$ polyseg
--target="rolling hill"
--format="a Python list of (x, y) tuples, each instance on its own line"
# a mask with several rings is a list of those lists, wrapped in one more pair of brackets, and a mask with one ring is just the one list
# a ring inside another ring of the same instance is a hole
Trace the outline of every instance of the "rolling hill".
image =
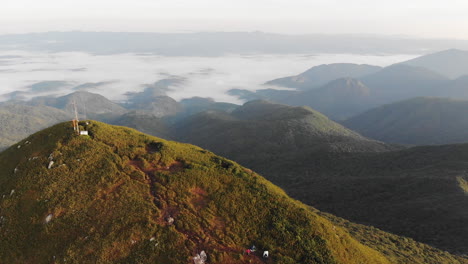
[(254, 92), (246, 90), (236, 89), (229, 90), (230, 94), (246, 101), (263, 100), (294, 106), (308, 106), (324, 114), (331, 119), (339, 121), (346, 119), (378, 105), (374, 96), (374, 92), (359, 80), (351, 78), (342, 78), (331, 81), (319, 88), (304, 91), (290, 90), (260, 89)]
[(172, 133), (177, 140), (198, 145), (224, 156), (235, 158), (238, 162), (246, 164), (251, 167), (255, 167), (254, 164), (267, 164), (288, 161), (293, 162), (297, 156), (307, 156), (319, 152), (364, 152), (387, 151), (394, 148), (377, 141), (369, 140), (350, 130), (330, 120), (325, 116), (318, 112), (306, 107), (294, 107), (261, 101), (251, 101), (236, 109), (230, 114), (222, 112), (211, 111), (198, 114), (177, 123), (172, 127)]
[[(4, 194), (0, 202), (0, 258), (7, 263), (191, 263), (205, 251), (209, 263), (406, 263), (410, 259), (416, 259), (418, 263), (465, 263), (464, 259), (456, 257), (429, 247), (401, 239), (405, 252), (414, 250), (421, 254), (410, 258), (406, 254), (392, 255), (396, 245), (389, 243), (388, 250), (377, 251), (378, 245), (365, 246), (352, 237), (345, 228), (336, 226), (317, 212), (290, 198), (281, 190), (257, 174), (235, 163), (195, 146), (167, 141), (142, 134), (131, 129), (111, 126), (92, 121), (88, 124), (82, 123), (91, 136), (77, 136), (68, 122), (40, 131), (0, 154), (0, 193)], [(261, 252), (248, 255), (242, 253), (254, 243)], [(267, 260), (260, 257), (263, 250), (271, 252)]]
[(80, 115), (88, 118), (99, 119), (101, 120), (112, 119), (129, 111), (121, 106), (113, 102), (101, 95), (83, 91), (78, 91), (67, 95), (59, 97), (34, 97), (31, 101), (25, 102), (27, 105), (36, 106), (47, 106), (56, 108), (64, 111), (70, 114), (74, 115), (74, 102)]
[(468, 112), (468, 101), (450, 99), (446, 98), (439, 98), (422, 97), (407, 100), (379, 107), (349, 119), (343, 122), (344, 125), (353, 130), (358, 132), (367, 137), (386, 142), (395, 143), (417, 145), (448, 144), (468, 142), (468, 122), (467, 118)]
[(174, 84), (178, 80), (166, 79), (152, 84), (142, 92), (127, 94), (130, 100), (124, 104), (119, 104), (108, 99), (101, 95), (83, 91), (78, 91), (61, 97), (44, 96), (34, 97), (30, 101), (16, 100), (11, 100), (0, 104), (0, 120), (3, 133), (0, 134), (0, 150), (4, 149), (21, 139), (48, 126), (67, 120), (71, 120), (74, 116), (74, 102), (80, 119), (92, 118), (96, 120), (118, 125), (126, 126), (137, 129), (145, 133), (168, 139), (172, 138), (168, 131), (171, 124), (200, 112), (211, 110), (230, 112), (239, 106), (231, 103), (216, 102), (210, 98), (193, 97), (184, 99), (179, 102), (165, 95), (168, 85)]
[(372, 90), (374, 103), (384, 104), (419, 96), (431, 96), (438, 93), (440, 89), (449, 85), (450, 85), (450, 80), (446, 77), (442, 75), (424, 68), (411, 66), (402, 64), (396, 64), (385, 68), (374, 74), (361, 78), (361, 81)]
[(20, 140), (28, 136), (33, 133), (57, 123), (62, 122), (71, 118), (71, 116), (65, 112), (51, 107), (41, 106), (34, 107), (10, 102), (3, 103), (0, 103), (0, 150), (3, 150)]
[(204, 147), (223, 155), (259, 172), (273, 182), (286, 190), (291, 196), (317, 208), (359, 223), (370, 225), (432, 245), (459, 254), (468, 254), (467, 243), (468, 231), (465, 224), (468, 220), (465, 208), (468, 204), (468, 199), (466, 195), (467, 145), (415, 148), (406, 150), (367, 139), (338, 125), (307, 108), (281, 106), (264, 103), (252, 102), (238, 109), (230, 115), (210, 112), (198, 115), (186, 120), (185, 124), (176, 127), (178, 139)]
[(331, 81), (342, 78), (358, 78), (378, 72), (381, 68), (381, 67), (363, 64), (362, 65), (347, 63), (337, 63), (333, 64), (327, 64), (316, 66), (300, 74), (299, 75), (281, 78), (269, 81), (265, 84), (293, 88), (297, 88), (301, 90), (308, 90), (320, 87)]
[(404, 64), (413, 66), (422, 67), (446, 76), (450, 77), (451, 79), (455, 79), (468, 74), (468, 51), (466, 51), (455, 49), (450, 49), (422, 56), (408, 61), (402, 62)]
[(371, 89), (358, 80), (350, 78), (341, 78), (328, 83), (321, 88), (295, 93), (281, 100), (285, 104), (297, 106), (305, 105), (309, 106), (335, 120), (342, 120), (357, 114), (365, 110), (374, 105)]

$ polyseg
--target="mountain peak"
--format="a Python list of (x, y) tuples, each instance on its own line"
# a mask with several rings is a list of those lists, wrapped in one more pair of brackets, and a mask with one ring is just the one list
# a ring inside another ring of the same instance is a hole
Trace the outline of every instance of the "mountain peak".
[[(360, 244), (340, 228), (336, 228), (328, 221), (310, 210), (304, 205), (287, 197), (284, 192), (255, 173), (231, 161), (194, 146), (172, 142), (145, 135), (128, 128), (110, 126), (94, 121), (79, 124), (89, 130), (89, 136), (76, 136), (69, 122), (62, 123), (34, 134), (0, 154), (0, 193), (4, 194), (0, 204), (1, 213), (0, 232), (0, 258), (7, 263), (30, 262), (40, 263), (51, 262), (92, 263), (126, 262), (133, 263), (190, 263), (201, 251), (205, 251), (210, 263), (264, 263), (261, 257), (263, 250), (270, 252), (269, 262), (282, 263), (390, 263), (380, 253)], [(243, 255), (243, 251), (255, 244), (260, 254)], [(34, 241), (34, 247), (30, 247), (30, 241)]]
[(80, 115), (88, 115), (88, 117), (96, 117), (96, 115), (116, 115), (123, 114), (128, 111), (121, 106), (111, 101), (102, 95), (89, 92), (85, 91), (77, 91), (67, 95), (59, 97), (37, 97), (32, 99), (28, 104), (35, 106), (40, 105), (44, 105), (54, 107), (65, 111), (65, 112), (73, 114), (74, 113), (75, 103)]

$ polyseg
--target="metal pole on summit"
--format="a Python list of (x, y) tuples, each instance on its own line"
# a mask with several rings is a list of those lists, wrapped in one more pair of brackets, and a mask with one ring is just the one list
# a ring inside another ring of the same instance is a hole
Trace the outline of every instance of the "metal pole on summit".
[(73, 103), (72, 102), (74, 109), (75, 119), (73, 121), (74, 129), (78, 135), (80, 134), (79, 127), (78, 113), (77, 110), (76, 103), (74, 100)]

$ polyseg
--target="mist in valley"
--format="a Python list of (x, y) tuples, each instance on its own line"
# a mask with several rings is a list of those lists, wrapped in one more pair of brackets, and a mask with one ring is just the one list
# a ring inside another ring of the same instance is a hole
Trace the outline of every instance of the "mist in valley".
[(81, 90), (100, 94), (112, 100), (119, 101), (126, 101), (125, 93), (141, 91), (160, 80), (169, 79), (166, 83), (168, 90), (167, 94), (177, 100), (196, 96), (203, 97), (209, 97), (222, 102), (240, 103), (244, 101), (226, 93), (231, 89), (244, 89), (253, 91), (266, 88), (287, 89), (274, 86), (263, 85), (267, 81), (284, 76), (295, 75), (317, 65), (343, 62), (384, 66), (417, 57), (417, 55), (372, 55), (350, 54), (252, 54), (248, 55), (236, 54), (206, 57), (194, 56), (187, 57), (181, 56), (163, 56), (151, 54), (136, 54), (132, 53), (105, 55), (97, 55), (81, 52), (67, 52), (51, 53), (13, 50), (0, 52), (0, 76), (1, 100), (27, 100), (37, 96), (59, 96)]

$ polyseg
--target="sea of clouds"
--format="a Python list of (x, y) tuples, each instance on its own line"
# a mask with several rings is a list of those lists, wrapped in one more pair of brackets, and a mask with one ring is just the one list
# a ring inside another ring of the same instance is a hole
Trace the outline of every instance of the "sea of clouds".
[(302, 54), (274, 55), (247, 55), (237, 54), (215, 57), (191, 57), (161, 56), (150, 54), (130, 54), (96, 55), (80, 52), (47, 53), (12, 50), (0, 52), (0, 99), (4, 101), (13, 98), (11, 93), (21, 94), (15, 99), (27, 99), (35, 96), (54, 95), (64, 95), (80, 89), (103, 95), (112, 100), (119, 101), (125, 101), (127, 92), (138, 92), (159, 80), (171, 78), (181, 80), (168, 87), (172, 90), (167, 94), (177, 100), (195, 96), (210, 97), (218, 101), (241, 103), (238, 99), (227, 94), (228, 90), (235, 88), (253, 90), (270, 88), (262, 84), (272, 79), (298, 74), (316, 65), (334, 63), (353, 63), (386, 66), (413, 58), (418, 55), (366, 55), (344, 54), (322, 54), (312, 55)]

